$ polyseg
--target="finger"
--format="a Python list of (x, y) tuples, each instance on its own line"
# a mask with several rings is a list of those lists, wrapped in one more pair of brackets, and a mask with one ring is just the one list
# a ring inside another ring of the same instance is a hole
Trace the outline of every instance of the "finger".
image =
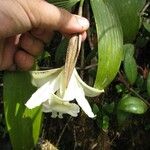
[(44, 48), (44, 45), (42, 41), (38, 39), (33, 36), (28, 32), (27, 32), (23, 34), (22, 34), (20, 38), (20, 43), (19, 43), (22, 49), (29, 53), (30, 54), (34, 56), (36, 56), (40, 54)]
[(14, 37), (8, 38), (3, 41), (0, 41), (1, 45), (3, 45), (3, 48), (1, 49), (1, 53), (0, 57), (1, 55), (1, 60), (0, 60), (1, 62), (0, 66), (0, 70), (6, 70), (12, 66), (14, 62), (13, 61), (13, 57), (16, 50), (16, 38), (17, 38), (15, 35)]
[(22, 70), (26, 71), (31, 69), (34, 63), (34, 57), (24, 51), (20, 50), (16, 52), (15, 57), (15, 63), (17, 67), (18, 68)]
[[(81, 32), (82, 40), (83, 41), (86, 39), (87, 35), (86, 31), (85, 30), (82, 34)], [(76, 34), (65, 34), (64, 36), (70, 39), (71, 37), (75, 35)]]
[(82, 35), (82, 41), (86, 41), (85, 40), (87, 36), (87, 33), (85, 32), (84, 32), (80, 35)]
[(54, 31), (44, 29), (42, 28), (35, 28), (31, 30), (31, 34), (35, 37), (39, 39), (45, 43), (49, 43), (50, 42), (52, 38), (54, 33), (52, 32)]
[(47, 30), (52, 29), (50, 30), (55, 30), (59, 31), (63, 33), (70, 34), (79, 32), (80, 33), (88, 29), (89, 25), (89, 24), (88, 20), (82, 17), (75, 15), (73, 15), (67, 11), (63, 9), (58, 8), (53, 5), (52, 5), (45, 1), (40, 1), (39, 5), (36, 8), (38, 9), (31, 9), (34, 10), (34, 16), (36, 16), (35, 19), (36, 17), (39, 21), (38, 28), (45, 28)]

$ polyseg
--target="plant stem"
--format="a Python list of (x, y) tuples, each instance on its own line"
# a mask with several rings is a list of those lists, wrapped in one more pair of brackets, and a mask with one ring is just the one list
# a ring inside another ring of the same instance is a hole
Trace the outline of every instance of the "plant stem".
[(125, 85), (128, 90), (138, 97), (146, 104), (148, 104), (146, 105), (150, 107), (150, 103), (147, 101), (141, 96), (131, 87), (130, 86), (126, 80), (125, 81), (123, 74), (122, 76), (121, 72), (119, 72), (119, 80)]
[[(79, 10), (78, 11), (78, 15), (82, 16), (83, 12), (83, 8), (84, 0), (80, 0)], [(81, 47), (81, 68), (85, 67), (84, 66), (84, 49), (82, 45)], [(83, 80), (84, 73), (83, 69), (82, 71), (81, 69), (80, 75)], [(81, 37), (82, 38), (81, 34), (78, 35), (80, 41)]]
[(70, 116), (65, 125), (61, 133), (60, 134), (56, 144), (57, 148), (58, 147), (64, 133), (68, 125), (72, 118), (72, 116)]
[(83, 7), (84, 0), (80, 0), (80, 7)]
[(141, 12), (141, 15), (144, 15), (146, 10), (147, 10), (150, 5), (150, 2), (146, 2), (148, 3), (146, 4)]
[(148, 101), (147, 101), (141, 96), (132, 88), (130, 88), (130, 91), (135, 95), (138, 97), (146, 104), (150, 107), (150, 105)]
[[(65, 72), (64, 87), (67, 88), (68, 84), (74, 69), (77, 61), (78, 56), (80, 52), (82, 39), (82, 35), (80, 34), (76, 34), (70, 38), (67, 50), (65, 65)], [(78, 15), (82, 16), (82, 13), (84, 0), (81, 0), (80, 3), (79, 8)]]
[(78, 15), (82, 16), (83, 8), (84, 0), (80, 0), (79, 8)]

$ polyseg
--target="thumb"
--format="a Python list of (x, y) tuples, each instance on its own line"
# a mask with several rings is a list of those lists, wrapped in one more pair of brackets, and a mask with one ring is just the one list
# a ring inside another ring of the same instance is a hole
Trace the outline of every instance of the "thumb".
[(63, 9), (57, 7), (45, 1), (41, 1), (39, 4), (39, 6), (36, 12), (36, 17), (40, 18), (39, 19), (39, 23), (38, 28), (43, 28), (43, 27), (48, 30), (54, 30), (62, 32), (60, 33), (70, 34), (77, 33), (81, 33), (88, 29), (89, 25), (89, 23), (87, 19), (79, 16), (78, 15), (74, 15)]

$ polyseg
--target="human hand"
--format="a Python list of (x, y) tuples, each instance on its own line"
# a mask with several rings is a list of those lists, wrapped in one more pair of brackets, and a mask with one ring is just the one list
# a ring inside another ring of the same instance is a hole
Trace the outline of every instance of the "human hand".
[(65, 35), (69, 35), (75, 33), (82, 33), (85, 38), (85, 31), (89, 26), (89, 22), (84, 18), (82, 18), (76, 15), (71, 14), (64, 9), (60, 9), (50, 4), (43, 0), (16, 0), (14, 1), (10, 0), (0, 1), (0, 2), (0, 70), (14, 70), (16, 67), (22, 70), (29, 70), (34, 63), (34, 57), (38, 55), (43, 49), (44, 43), (48, 43), (54, 31), (58, 31)]

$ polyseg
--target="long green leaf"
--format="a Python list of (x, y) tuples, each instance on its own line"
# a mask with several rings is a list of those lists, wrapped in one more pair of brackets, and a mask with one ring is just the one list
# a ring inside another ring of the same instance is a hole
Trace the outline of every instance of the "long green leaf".
[(122, 50), (123, 42), (123, 37), (121, 27), (119, 20), (111, 6), (108, 0), (91, 0), (91, 4), (95, 20), (96, 24), (98, 39), (98, 67), (96, 79), (95, 84), (96, 87), (102, 89), (106, 87), (112, 81), (116, 75), (119, 69), (123, 55), (123, 48)]
[(30, 82), (30, 77), (28, 73), (26, 72), (6, 72), (4, 75), (4, 91), (3, 95), (4, 99), (4, 107), (6, 122), (10, 137), (13, 149), (16, 150), (28, 150), (33, 149), (39, 137), (41, 123), (42, 113), (39, 108), (38, 108), (31, 110), (27, 109), (24, 104), (35, 90), (35, 87), (32, 86)]
[(140, 25), (140, 12), (142, 9), (146, 1), (147, 0), (110, 0), (110, 2), (116, 11), (118, 12), (119, 18), (121, 22), (122, 27), (124, 36), (124, 41), (127, 42), (132, 42), (135, 38), (135, 37), (138, 32)]

